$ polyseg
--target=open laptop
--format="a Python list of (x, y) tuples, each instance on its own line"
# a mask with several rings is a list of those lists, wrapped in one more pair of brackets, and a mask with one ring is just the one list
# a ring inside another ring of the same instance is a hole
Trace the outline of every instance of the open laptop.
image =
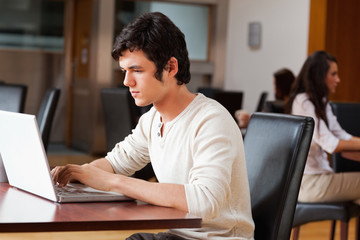
[(0, 183), (3, 182), (8, 182), (7, 176), (5, 170), (2, 159), (1, 154), (0, 155)]
[(58, 202), (81, 202), (104, 201), (127, 201), (132, 199), (121, 194), (110, 192), (99, 191), (81, 184), (70, 184), (65, 188), (58, 188), (53, 182), (47, 157), (42, 141), (35, 116), (33, 115), (10, 112), (4, 111), (0, 111), (0, 152), (2, 159), (9, 184), (12, 186), (53, 201)]

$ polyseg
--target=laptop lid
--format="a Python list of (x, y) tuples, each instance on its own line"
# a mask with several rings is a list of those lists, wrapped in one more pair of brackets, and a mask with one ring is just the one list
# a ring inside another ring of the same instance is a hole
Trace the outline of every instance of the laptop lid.
[(102, 193), (95, 196), (87, 196), (83, 194), (77, 195), (75, 192), (73, 196), (62, 197), (61, 200), (57, 197), (54, 186), (46, 153), (42, 143), (41, 135), (38, 128), (36, 119), (34, 115), (10, 112), (4, 111), (0, 111), (0, 151), (8, 180), (10, 185), (48, 199), (54, 201), (75, 202), (84, 201), (99, 201), (122, 200), (128, 200), (131, 199), (121, 194), (116, 194), (112, 193), (106, 194)]
[(0, 153), (0, 182), (8, 182), (7, 176), (5, 170), (2, 159), (2, 158)]

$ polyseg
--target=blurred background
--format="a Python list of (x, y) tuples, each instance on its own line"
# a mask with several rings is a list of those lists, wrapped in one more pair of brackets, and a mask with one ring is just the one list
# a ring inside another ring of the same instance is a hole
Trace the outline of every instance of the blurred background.
[(339, 62), (339, 71), (342, 82), (336, 93), (331, 96), (331, 100), (360, 102), (357, 85), (357, 62), (360, 56), (360, 51), (357, 45), (360, 39), (360, 16), (356, 13), (360, 7), (360, 2), (355, 0), (240, 0), (182, 0), (152, 1), (96, 0), (0, 0), (0, 81), (7, 83), (25, 84), (29, 87), (25, 107), (25, 113), (36, 114), (46, 89), (55, 87), (62, 90), (53, 124), (50, 141), (91, 154), (103, 154), (106, 150), (106, 141), (100, 93), (100, 89), (121, 87), (123, 77), (116, 62), (112, 59), (110, 54), (114, 38), (129, 21), (142, 12), (161, 11), (176, 23), (186, 36), (191, 64), (192, 79), (188, 88), (195, 93), (199, 87), (213, 87), (222, 89), (243, 91), (243, 109), (255, 109), (261, 92), (266, 91), (272, 99), (274, 94), (272, 73), (285, 66), (297, 74), (308, 54), (314, 51), (323, 49), (335, 55)]

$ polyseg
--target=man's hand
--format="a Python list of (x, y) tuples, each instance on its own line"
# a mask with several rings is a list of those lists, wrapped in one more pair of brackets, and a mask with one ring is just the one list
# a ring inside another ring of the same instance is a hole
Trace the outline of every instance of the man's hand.
[(51, 174), (55, 185), (56, 184), (58, 183), (59, 173), (66, 167), (62, 166), (57, 166), (51, 170)]
[(184, 185), (168, 183), (164, 183), (150, 182), (139, 179), (124, 176), (119, 174), (115, 174), (109, 162), (105, 159), (100, 159), (89, 164), (79, 165), (70, 164), (63, 166), (56, 167), (51, 171), (55, 183), (57, 183), (61, 186), (66, 186), (69, 182), (78, 181), (86, 185), (99, 190), (116, 192), (121, 193), (133, 198), (156, 205), (168, 207), (172, 207), (186, 211), (188, 210)]
[(86, 185), (96, 189), (106, 191), (110, 191), (109, 181), (114, 175), (90, 164), (78, 165), (73, 164), (69, 164), (64, 166), (55, 167), (51, 172), (54, 182), (59, 184), (60, 187), (64, 187), (69, 183), (74, 181), (78, 181)]

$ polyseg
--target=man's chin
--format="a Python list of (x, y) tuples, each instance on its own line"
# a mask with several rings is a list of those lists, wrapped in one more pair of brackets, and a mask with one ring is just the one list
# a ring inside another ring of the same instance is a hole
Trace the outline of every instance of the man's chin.
[(145, 107), (151, 104), (151, 103), (144, 102), (140, 101), (136, 101), (135, 99), (135, 104), (139, 107)]

